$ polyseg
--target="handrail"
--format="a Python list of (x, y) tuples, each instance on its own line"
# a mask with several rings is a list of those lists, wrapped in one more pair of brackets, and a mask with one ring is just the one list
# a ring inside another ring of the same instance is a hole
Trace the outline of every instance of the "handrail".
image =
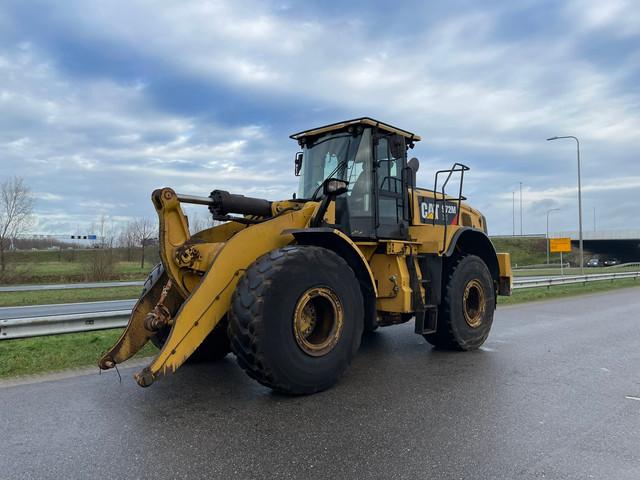
[(463, 188), (464, 172), (471, 169), (467, 166), (456, 161), (450, 169), (437, 171), (435, 175), (434, 190), (434, 211), (432, 224), (435, 226), (436, 218), (438, 210), (438, 193), (437, 189), (438, 185), (438, 178), (440, 174), (449, 173), (442, 186), (441, 196), (442, 204), (442, 209), (444, 220), (444, 228), (443, 249), (438, 253), (442, 254), (446, 249), (446, 245), (448, 221), (446, 209), (446, 204), (445, 189), (453, 173), (460, 172), (460, 181), (459, 192), (457, 200), (458, 204), (457, 215), (457, 224), (460, 225), (460, 219), (461, 203), (464, 198), (462, 195)]

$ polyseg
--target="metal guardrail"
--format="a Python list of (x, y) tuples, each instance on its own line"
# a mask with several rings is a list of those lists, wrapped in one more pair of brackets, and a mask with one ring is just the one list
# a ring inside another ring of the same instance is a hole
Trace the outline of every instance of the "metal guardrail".
[[(76, 314), (59, 315), (0, 320), (0, 340), (23, 338), (56, 334), (120, 328), (126, 326), (131, 310), (130, 309)], [(559, 277), (536, 279), (516, 278), (513, 284), (513, 289), (521, 289), (547, 287), (572, 284), (587, 283), (598, 281), (613, 281), (619, 279), (640, 279), (640, 271), (636, 272), (628, 272)]]
[(617, 273), (593, 274), (587, 275), (567, 276), (547, 278), (527, 279), (524, 278), (515, 280), (513, 284), (513, 289), (519, 289), (541, 287), (548, 287), (560, 285), (576, 284), (583, 283), (583, 284), (598, 281), (612, 281), (618, 279), (640, 279), (640, 272), (619, 272)]
[(512, 266), (513, 271), (528, 270), (533, 270), (554, 269), (569, 268), (571, 264), (567, 263), (561, 263), (563, 264), (557, 263), (542, 264), (524, 265), (518, 265)]
[(640, 262), (626, 262), (628, 263), (624, 263), (616, 265), (606, 266), (602, 268), (609, 269), (617, 269), (621, 268), (638, 267), (640, 268)]
[(0, 340), (32, 337), (66, 333), (82, 332), (118, 328), (126, 326), (131, 310), (117, 310), (113, 311), (49, 316), (7, 319), (0, 320)]

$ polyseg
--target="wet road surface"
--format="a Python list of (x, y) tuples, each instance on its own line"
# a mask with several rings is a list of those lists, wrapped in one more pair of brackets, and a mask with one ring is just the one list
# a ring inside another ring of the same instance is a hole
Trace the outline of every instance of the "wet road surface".
[(491, 335), (482, 350), (469, 353), (439, 352), (413, 333), (413, 324), (385, 328), (365, 338), (353, 365), (334, 389), (309, 397), (288, 397), (275, 394), (245, 376), (230, 356), (218, 364), (186, 366), (146, 390), (137, 386), (131, 376), (136, 369), (120, 369), (124, 379), (120, 385), (114, 372), (16, 385), (0, 384), (0, 478), (64, 478), (350, 478), (471, 478), (640, 479), (640, 287), (587, 296), (498, 309)]

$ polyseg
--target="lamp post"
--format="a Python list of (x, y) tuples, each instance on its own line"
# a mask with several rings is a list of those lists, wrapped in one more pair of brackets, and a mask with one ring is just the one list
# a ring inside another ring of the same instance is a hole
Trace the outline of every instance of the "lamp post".
[(549, 214), (554, 211), (558, 211), (561, 209), (557, 208), (555, 208), (547, 210), (546, 215), (546, 236), (547, 242), (546, 240), (547, 248), (547, 265), (549, 265), (550, 261), (550, 256), (549, 235)]
[(585, 275), (584, 274), (584, 260), (583, 237), (582, 207), (581, 190), (581, 173), (580, 150), (580, 146), (578, 138), (574, 136), (557, 136), (546, 139), (550, 141), (561, 139), (575, 139), (577, 146), (577, 153), (578, 175), (578, 199), (579, 221), (579, 239), (580, 261), (581, 274)]

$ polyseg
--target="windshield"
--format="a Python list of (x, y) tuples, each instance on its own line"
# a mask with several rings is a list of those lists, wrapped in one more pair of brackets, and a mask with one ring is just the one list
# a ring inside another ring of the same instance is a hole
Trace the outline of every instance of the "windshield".
[(354, 159), (361, 139), (361, 135), (352, 135), (348, 133), (334, 133), (319, 138), (313, 144), (305, 146), (304, 151), (302, 168), (299, 181), (298, 198), (311, 199), (321, 186), (324, 180), (329, 177), (342, 179), (352, 183), (357, 176)]

